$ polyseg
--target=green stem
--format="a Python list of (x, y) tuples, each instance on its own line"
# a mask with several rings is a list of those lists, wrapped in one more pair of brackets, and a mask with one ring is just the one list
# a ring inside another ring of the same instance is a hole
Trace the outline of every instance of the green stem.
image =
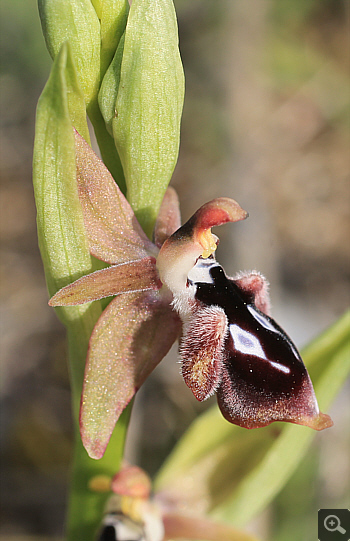
[(108, 494), (95, 492), (89, 490), (89, 483), (94, 476), (101, 475), (107, 475), (111, 477), (118, 471), (122, 460), (127, 429), (131, 411), (131, 405), (126, 409), (120, 418), (114, 431), (103, 459), (97, 460), (91, 459), (82, 445), (79, 430), (79, 410), (86, 355), (90, 336), (95, 323), (93, 311), (89, 310), (79, 318), (69, 325), (68, 332), (69, 360), (72, 395), (72, 404), (75, 427), (75, 436), (67, 521), (67, 541), (93, 541), (97, 530), (99, 526)]
[[(90, 541), (94, 539), (103, 515), (103, 510), (109, 494), (93, 492), (89, 489), (89, 482), (95, 476), (104, 474), (112, 477), (119, 469), (123, 455), (126, 435), (131, 413), (132, 403), (128, 406), (119, 419), (111, 438), (104, 456), (99, 460), (91, 459), (82, 445), (79, 430), (79, 411), (85, 363), (90, 335), (96, 322), (90, 315), (89, 311), (68, 327), (68, 335), (73, 414), (75, 425), (75, 438), (67, 521), (67, 541)], [(123, 171), (113, 138), (109, 135), (96, 100), (89, 109), (89, 117), (93, 125), (103, 160), (117, 182), (122, 191), (126, 191), (125, 181)]]
[(94, 492), (89, 489), (89, 483), (94, 476), (106, 474), (110, 477), (118, 471), (123, 455), (124, 444), (131, 411), (131, 407), (128, 407), (122, 414), (114, 431), (103, 459), (97, 460), (91, 459), (82, 445), (80, 435), (78, 429), (76, 432), (72, 469), (68, 512), (67, 533), (67, 541), (92, 541), (94, 540), (103, 515), (103, 510), (110, 493), (102, 493)]

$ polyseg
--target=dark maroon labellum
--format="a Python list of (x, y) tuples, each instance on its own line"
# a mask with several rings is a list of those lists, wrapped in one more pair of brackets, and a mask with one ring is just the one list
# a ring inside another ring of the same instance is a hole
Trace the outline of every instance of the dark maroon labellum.
[(215, 264), (209, 271), (213, 283), (198, 282), (195, 296), (197, 300), (209, 306), (220, 306), (224, 311), (228, 321), (228, 332), (224, 346), (222, 382), (218, 391), (218, 400), (221, 411), (227, 420), (249, 428), (263, 426), (277, 420), (301, 421), (306, 417), (313, 417), (319, 413), (311, 382), (302, 360), (296, 348), (288, 336), (274, 320), (259, 310), (254, 303), (254, 296), (241, 289), (234, 280), (227, 277), (221, 266)]

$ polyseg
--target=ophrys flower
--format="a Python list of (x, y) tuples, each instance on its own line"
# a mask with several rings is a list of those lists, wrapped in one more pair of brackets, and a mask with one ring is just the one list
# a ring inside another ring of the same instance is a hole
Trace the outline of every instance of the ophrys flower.
[(183, 378), (198, 400), (204, 400), (216, 391), (220, 408), (227, 421), (249, 428), (262, 427), (279, 420), (306, 425), (319, 430), (332, 425), (329, 416), (320, 413), (308, 373), (293, 343), (268, 314), (269, 304), (266, 280), (257, 272), (240, 274), (234, 279), (228, 278), (213, 256), (219, 239), (211, 233), (211, 227), (244, 219), (248, 214), (231, 198), (218, 198), (204, 205), (181, 227), (177, 196), (171, 188), (165, 196), (156, 224), (153, 243), (146, 236), (138, 223), (130, 206), (104, 165), (80, 136), (76, 133), (77, 182), (91, 254), (112, 266), (83, 277), (59, 291), (49, 302), (53, 306), (78, 304), (115, 295), (98, 321), (90, 339), (81, 404), (80, 422), (83, 442), (90, 456), (98, 458), (103, 455), (117, 419), (146, 378), (165, 355), (180, 333), (181, 319), (183, 327), (180, 349)]

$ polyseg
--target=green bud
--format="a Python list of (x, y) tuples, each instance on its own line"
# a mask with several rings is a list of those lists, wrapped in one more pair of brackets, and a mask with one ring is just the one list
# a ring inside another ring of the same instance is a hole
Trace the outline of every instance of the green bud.
[(99, 19), (101, 19), (103, 6), (103, 0), (91, 0), (91, 2), (96, 12)]
[(126, 29), (119, 88), (112, 121), (114, 138), (123, 166), (127, 187), (127, 197), (147, 234), (151, 235), (158, 211), (175, 166), (178, 154), (181, 118), (184, 93), (184, 79), (182, 65), (178, 47), (178, 35), (175, 11), (172, 0), (134, 0), (131, 6)]
[(100, 24), (95, 10), (90, 0), (39, 0), (39, 11), (44, 35), (49, 52), (53, 59), (57, 55), (63, 43), (69, 41), (81, 86), (83, 91), (87, 109), (97, 96), (100, 78)]
[[(85, 113), (83, 96), (77, 83), (77, 79), (68, 44), (64, 43), (54, 62), (50, 77), (38, 102), (33, 163), (33, 178), (37, 212), (37, 222), (39, 243), (49, 292), (52, 296), (57, 290), (83, 275), (94, 270), (84, 226), (82, 210), (78, 195), (76, 179), (75, 144), (70, 109), (74, 109), (76, 115), (79, 110)], [(65, 324), (69, 324), (89, 310), (92, 316), (95, 311), (95, 318), (101, 310), (98, 302), (91, 306), (87, 304), (82, 306), (57, 309), (60, 317)], [(70, 95), (70, 107), (66, 96)], [(80, 118), (78, 123), (84, 127)]]
[(113, 131), (112, 122), (115, 115), (115, 106), (117, 98), (120, 80), (120, 73), (124, 47), (125, 35), (123, 35), (119, 43), (117, 50), (111, 63), (103, 79), (98, 98), (99, 106), (108, 131), (113, 137)]
[(129, 8), (129, 4), (127, 0), (100, 0), (98, 8), (96, 9), (97, 0), (93, 2), (100, 21), (101, 29), (101, 76), (105, 73), (115, 53), (122, 35), (124, 34)]

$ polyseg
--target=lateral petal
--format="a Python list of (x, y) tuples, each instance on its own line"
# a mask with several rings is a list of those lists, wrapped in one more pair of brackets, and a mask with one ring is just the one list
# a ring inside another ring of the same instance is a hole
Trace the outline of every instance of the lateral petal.
[(77, 182), (80, 201), (82, 205), (85, 225), (89, 241), (91, 254), (103, 261), (114, 264), (142, 258), (148, 255), (156, 255), (157, 249), (147, 237), (138, 222), (130, 205), (118, 187), (110, 173), (88, 144), (76, 131), (75, 133), (76, 164), (77, 172)]
[(160, 248), (166, 239), (174, 233), (181, 225), (181, 218), (180, 213), (179, 200), (176, 192), (173, 188), (169, 186), (164, 196), (156, 222), (155, 226), (154, 237), (156, 246)]
[(169, 299), (164, 297), (163, 292), (132, 293), (116, 297), (105, 310), (94, 328), (90, 341), (83, 388), (80, 416), (81, 434), (83, 443), (91, 458), (102, 458), (115, 424), (123, 410), (150, 373), (166, 354), (177, 337), (180, 328), (179, 319), (169, 305)]
[(151, 257), (146, 257), (144, 259), (116, 265), (100, 270), (94, 272), (79, 279), (58, 291), (49, 301), (49, 306), (66, 306), (77, 305), (115, 295), (127, 292), (130, 292), (160, 289), (162, 285), (158, 277), (155, 265), (155, 258)]

